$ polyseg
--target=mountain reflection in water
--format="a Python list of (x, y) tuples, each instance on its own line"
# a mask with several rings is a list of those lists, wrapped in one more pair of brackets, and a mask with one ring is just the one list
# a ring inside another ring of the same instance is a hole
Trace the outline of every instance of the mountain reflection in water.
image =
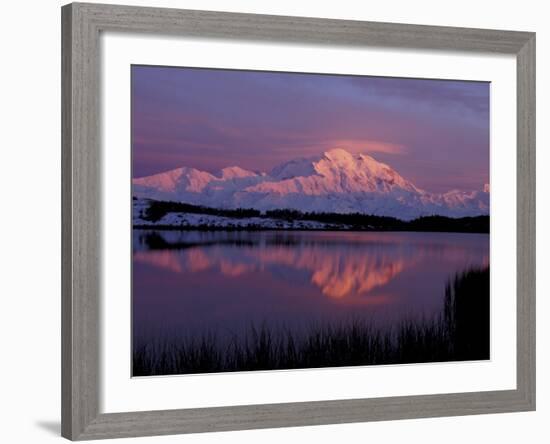
[(285, 266), (293, 269), (309, 271), (310, 282), (318, 287), (324, 295), (337, 299), (349, 296), (366, 294), (375, 287), (383, 286), (406, 267), (406, 263), (411, 263), (417, 259), (408, 251), (397, 252), (387, 246), (371, 245), (366, 251), (357, 245), (302, 244), (289, 246), (271, 244), (267, 249), (264, 245), (245, 246), (238, 248), (230, 248), (226, 245), (210, 245), (205, 247), (195, 246), (181, 250), (167, 250), (137, 251), (134, 255), (134, 260), (179, 273), (207, 271), (228, 277), (243, 278), (248, 274), (269, 271), (270, 267)]
[(188, 335), (206, 331), (229, 330), (233, 332), (253, 323), (266, 322), (291, 328), (311, 322), (336, 321), (357, 317), (369, 317), (380, 323), (392, 324), (404, 318), (426, 318), (442, 310), (445, 284), (455, 274), (472, 267), (489, 266), (489, 237), (483, 234), (336, 232), (220, 232), (134, 230), (133, 249), (133, 301), (134, 333), (140, 335), (145, 331), (167, 330)]

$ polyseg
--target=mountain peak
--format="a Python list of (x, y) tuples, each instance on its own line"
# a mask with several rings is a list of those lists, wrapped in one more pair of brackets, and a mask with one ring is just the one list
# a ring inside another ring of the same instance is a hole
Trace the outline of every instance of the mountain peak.
[(202, 184), (206, 183), (214, 177), (210, 174), (191, 167), (181, 167), (176, 169), (148, 176), (133, 179), (133, 184), (139, 186), (149, 189), (153, 188), (163, 192), (175, 192), (183, 181), (197, 189), (202, 189)]
[(344, 149), (339, 148), (335, 148), (325, 152), (322, 157), (342, 167), (363, 170), (371, 170), (374, 175), (382, 171), (393, 171), (389, 166), (377, 160), (371, 156), (363, 153), (353, 154)]
[(334, 148), (329, 150), (324, 153), (324, 157), (334, 161), (349, 161), (353, 160), (353, 155), (344, 149), (340, 148)]
[(215, 175), (223, 180), (232, 179), (237, 179), (241, 178), (257, 176), (257, 174), (251, 171), (242, 168), (238, 166), (232, 166), (230, 167), (226, 167), (221, 170)]

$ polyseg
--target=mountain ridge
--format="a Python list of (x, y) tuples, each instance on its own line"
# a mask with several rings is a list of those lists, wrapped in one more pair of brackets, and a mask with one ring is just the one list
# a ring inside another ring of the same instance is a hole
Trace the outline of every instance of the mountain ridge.
[(251, 208), (263, 211), (278, 209), (293, 209), (313, 212), (358, 213), (395, 217), (405, 220), (431, 215), (458, 217), (485, 215), (489, 213), (489, 185), (485, 185), (483, 190), (466, 191), (452, 190), (446, 193), (430, 193), (419, 188), (388, 165), (366, 154), (352, 154), (342, 149), (332, 149), (318, 156), (291, 160), (275, 167), (268, 173), (258, 173), (236, 166), (226, 167), (214, 174), (189, 167), (183, 167), (154, 175), (133, 179), (133, 196), (168, 201), (175, 201), (220, 208)]

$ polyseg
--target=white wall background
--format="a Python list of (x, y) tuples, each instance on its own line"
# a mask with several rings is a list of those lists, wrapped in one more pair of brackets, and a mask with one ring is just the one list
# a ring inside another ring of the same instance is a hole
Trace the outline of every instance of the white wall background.
[[(60, 9), (63, 2), (56, 0), (35, 0), (22, 2), (7, 2), (2, 7), (0, 89), (1, 138), (0, 143), (0, 271), (0, 295), (1, 299), (0, 322), (2, 348), (0, 364), (1, 441), (13, 443), (59, 442), (60, 381)], [(538, 269), (537, 294), (538, 412), (316, 427), (145, 438), (130, 441), (145, 443), (199, 443), (222, 442), (230, 443), (321, 442), (375, 442), (396, 443), (404, 441), (428, 443), (500, 442), (548, 443), (550, 412), (550, 362), (548, 341), (550, 326), (544, 319), (550, 308), (547, 296), (550, 289), (544, 254), (545, 247), (550, 247), (547, 226), (550, 211), (544, 190), (549, 189), (550, 176), (542, 170), (550, 161), (548, 132), (545, 123), (550, 115), (548, 106), (550, 69), (550, 21), (543, 1), (531, 0), (514, 2), (463, 0), (458, 3), (425, 0), (381, 2), (366, 2), (362, 0), (316, 1), (281, 0), (268, 2), (248, 0), (173, 0), (121, 1), (128, 4), (336, 18), (537, 31), (538, 123), (538, 244), (537, 255)]]

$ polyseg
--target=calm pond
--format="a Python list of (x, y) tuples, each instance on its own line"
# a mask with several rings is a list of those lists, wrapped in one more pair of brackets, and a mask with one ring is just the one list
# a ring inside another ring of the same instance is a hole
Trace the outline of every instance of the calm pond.
[(489, 236), (484, 234), (379, 232), (194, 231), (164, 231), (135, 229), (133, 233), (133, 336), (137, 343), (161, 336), (196, 337), (212, 334), (219, 338), (236, 337), (252, 325), (268, 325), (272, 328), (291, 330), (297, 334), (317, 323), (344, 323), (354, 319), (366, 319), (382, 328), (389, 328), (404, 320), (417, 321), (435, 316), (443, 310), (446, 284), (458, 274), (473, 268), (486, 268), (489, 264)]

